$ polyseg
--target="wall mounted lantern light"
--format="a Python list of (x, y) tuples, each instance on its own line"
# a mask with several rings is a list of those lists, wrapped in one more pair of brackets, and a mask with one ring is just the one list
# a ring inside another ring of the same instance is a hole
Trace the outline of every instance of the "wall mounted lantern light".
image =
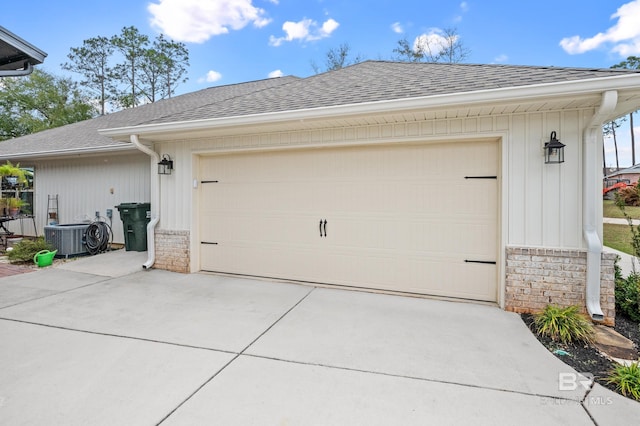
[(544, 146), (545, 156), (545, 164), (564, 163), (564, 150), (565, 144), (561, 143), (556, 137), (556, 132), (552, 130), (549, 142), (546, 142)]
[(158, 174), (165, 175), (170, 175), (173, 169), (173, 162), (168, 154), (163, 154), (162, 159), (158, 164)]

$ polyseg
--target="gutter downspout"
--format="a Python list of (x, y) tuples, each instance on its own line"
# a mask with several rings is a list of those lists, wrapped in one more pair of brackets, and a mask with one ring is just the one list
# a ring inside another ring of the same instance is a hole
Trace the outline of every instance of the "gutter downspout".
[[(147, 226), (147, 244), (148, 260), (142, 265), (144, 270), (152, 267), (155, 262), (155, 237), (154, 230), (159, 221), (160, 184), (160, 177), (157, 173), (157, 164), (160, 160), (159, 154), (146, 146), (139, 142), (138, 135), (133, 134), (129, 136), (132, 143), (140, 151), (150, 156), (151, 177), (150, 181), (151, 203), (151, 219)], [(157, 178), (153, 178), (154, 174)]]
[(600, 303), (600, 287), (602, 244), (597, 232), (597, 216), (596, 207), (599, 181), (596, 173), (600, 166), (597, 159), (599, 135), (602, 131), (602, 124), (605, 120), (615, 109), (618, 99), (618, 94), (616, 90), (603, 91), (601, 105), (592, 119), (583, 132), (583, 233), (587, 248), (587, 264), (585, 294), (587, 311), (594, 321), (603, 321), (604, 317)]
[(31, 63), (27, 62), (24, 69), (20, 70), (1, 70), (0, 73), (0, 77), (18, 77), (30, 75), (34, 70), (34, 69)]

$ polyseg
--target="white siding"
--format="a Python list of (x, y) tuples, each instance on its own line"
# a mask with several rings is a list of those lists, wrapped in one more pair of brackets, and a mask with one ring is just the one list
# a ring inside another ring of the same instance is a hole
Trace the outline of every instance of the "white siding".
[[(59, 194), (59, 223), (64, 224), (74, 223), (93, 219), (97, 210), (102, 216), (106, 216), (106, 209), (113, 209), (113, 221), (114, 243), (124, 243), (123, 226), (116, 205), (125, 202), (150, 202), (149, 189), (149, 157), (141, 153), (133, 152), (124, 155), (109, 155), (73, 158), (74, 159), (38, 161), (35, 165), (35, 189), (34, 202), (39, 236), (43, 234), (44, 226), (48, 224), (47, 215), (47, 196)], [(13, 231), (19, 231), (19, 223), (12, 223)]]
[[(156, 152), (169, 154), (174, 159), (175, 169), (172, 176), (161, 176), (162, 193), (161, 228), (191, 231), (191, 235), (197, 235), (193, 212), (197, 209), (197, 192), (193, 187), (198, 156), (202, 153), (240, 150), (285, 149), (290, 147), (337, 146), (377, 143), (410, 142), (441, 142), (479, 138), (501, 140), (502, 215), (501, 247), (508, 245), (577, 249), (584, 248), (582, 233), (582, 128), (594, 112), (590, 109), (582, 110), (518, 113), (468, 118), (434, 119), (408, 123), (399, 122), (367, 126), (220, 137), (196, 140), (183, 140), (155, 145)], [(552, 131), (556, 131), (559, 139), (565, 144), (565, 164), (545, 165), (542, 147)]]

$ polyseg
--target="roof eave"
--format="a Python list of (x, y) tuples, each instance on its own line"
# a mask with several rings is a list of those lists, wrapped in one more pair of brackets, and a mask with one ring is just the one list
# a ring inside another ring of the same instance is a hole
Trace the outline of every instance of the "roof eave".
[(6, 155), (0, 155), (1, 160), (14, 160), (18, 159), (23, 160), (32, 160), (37, 159), (58, 157), (63, 158), (73, 156), (107, 153), (115, 153), (129, 151), (137, 151), (131, 144), (120, 144), (122, 145), (96, 147), (78, 148), (63, 150), (57, 150), (22, 153), (14, 153)]
[[(524, 101), (545, 97), (574, 96), (599, 93), (609, 90), (633, 89), (640, 90), (640, 73), (620, 76), (502, 88), (391, 100), (285, 111), (177, 122), (150, 124), (98, 130), (101, 135), (124, 141), (128, 141), (131, 134), (150, 137), (156, 134), (179, 133), (204, 130), (212, 128), (245, 126), (315, 119), (324, 119), (354, 115), (388, 113), (419, 109), (444, 107), (449, 108), (458, 105), (470, 105), (486, 103)], [(620, 112), (615, 118), (632, 110), (638, 109), (639, 105), (632, 106), (628, 105), (625, 110)]]
[(47, 55), (47, 53), (28, 42), (17, 36), (1, 26), (0, 27), (0, 40), (2, 40), (29, 56), (33, 60), (28, 61), (33, 65), (42, 64), (44, 60)]

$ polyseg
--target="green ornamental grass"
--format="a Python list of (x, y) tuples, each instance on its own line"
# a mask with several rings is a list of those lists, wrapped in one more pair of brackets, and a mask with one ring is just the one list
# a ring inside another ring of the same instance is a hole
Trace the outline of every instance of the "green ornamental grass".
[(614, 384), (623, 395), (634, 399), (640, 401), (640, 365), (637, 361), (627, 366), (623, 365), (618, 365), (611, 371), (607, 380), (609, 384)]
[(43, 237), (40, 237), (34, 240), (23, 239), (23, 240), (15, 245), (12, 251), (7, 252), (10, 263), (32, 262), (35, 254), (42, 250), (53, 250), (53, 247), (45, 241)]
[(594, 338), (594, 329), (593, 325), (589, 319), (579, 312), (578, 306), (561, 307), (552, 305), (547, 305), (543, 311), (534, 315), (534, 323), (538, 334), (542, 336), (546, 336), (557, 342), (567, 344), (575, 342), (592, 342)]

